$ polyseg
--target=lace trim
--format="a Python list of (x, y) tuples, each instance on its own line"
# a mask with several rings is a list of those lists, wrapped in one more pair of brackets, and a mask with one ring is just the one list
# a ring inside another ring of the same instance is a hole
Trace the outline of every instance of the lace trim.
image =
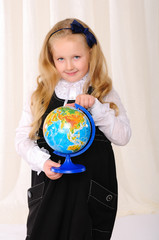
[(71, 100), (75, 100), (78, 95), (81, 94), (82, 94), (83, 90), (84, 83), (87, 81), (88, 73), (82, 78), (82, 79), (76, 82), (69, 82), (63, 79), (61, 79), (58, 83), (55, 88), (55, 92), (58, 98), (62, 99), (66, 99), (65, 100), (64, 106), (67, 103), (68, 99)]

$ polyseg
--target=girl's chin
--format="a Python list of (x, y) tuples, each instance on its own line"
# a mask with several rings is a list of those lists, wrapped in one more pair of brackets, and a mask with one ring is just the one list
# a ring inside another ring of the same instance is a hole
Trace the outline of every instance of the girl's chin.
[(82, 79), (82, 76), (78, 76), (80, 75), (77, 73), (68, 73), (70, 74), (66, 73), (68, 74), (63, 75), (63, 79), (64, 79), (69, 82), (76, 82)]

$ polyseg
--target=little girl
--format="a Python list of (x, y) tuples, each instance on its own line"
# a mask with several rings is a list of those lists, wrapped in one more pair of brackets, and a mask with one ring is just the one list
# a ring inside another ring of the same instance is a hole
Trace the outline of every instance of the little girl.
[[(117, 209), (117, 182), (114, 156), (111, 143), (118, 145), (124, 145), (128, 143), (131, 133), (129, 122), (125, 110), (117, 93), (112, 87), (112, 83), (107, 72), (106, 62), (99, 43), (93, 31), (84, 23), (76, 19), (66, 19), (56, 24), (47, 35), (44, 42), (40, 56), (39, 63), (40, 76), (38, 77), (36, 90), (33, 92), (30, 103), (25, 105), (20, 123), (16, 131), (16, 150), (28, 163), (32, 170), (32, 185), (28, 192), (28, 198), (29, 212), (27, 224), (27, 240), (107, 240), (111, 238), (113, 228)], [(50, 148), (45, 141), (42, 130), (44, 121), (47, 115), (54, 109), (63, 105), (74, 105), (74, 102), (88, 109), (93, 117), (96, 127), (96, 133), (94, 141), (90, 148), (82, 154), (72, 159), (75, 163), (83, 164), (86, 168), (86, 172), (74, 174), (63, 174), (52, 172), (51, 167), (59, 167), (64, 160), (63, 158), (53, 154), (53, 149)]]

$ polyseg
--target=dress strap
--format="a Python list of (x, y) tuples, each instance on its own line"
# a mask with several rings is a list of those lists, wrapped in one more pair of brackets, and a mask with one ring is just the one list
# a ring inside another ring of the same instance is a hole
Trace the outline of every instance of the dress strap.
[(88, 89), (87, 94), (91, 95), (93, 91), (94, 90), (92, 86), (89, 86)]

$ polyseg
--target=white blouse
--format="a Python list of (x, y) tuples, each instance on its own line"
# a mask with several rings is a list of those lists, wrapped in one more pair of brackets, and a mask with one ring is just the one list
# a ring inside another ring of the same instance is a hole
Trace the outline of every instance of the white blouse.
[[(131, 130), (128, 118), (127, 117), (126, 112), (116, 91), (113, 88), (107, 95), (104, 99), (105, 102), (113, 102), (118, 106), (119, 110), (119, 115), (115, 116), (114, 110), (109, 107), (109, 103), (105, 103), (103, 104), (96, 99), (94, 104), (89, 110), (91, 113), (95, 123), (108, 139), (113, 143), (117, 145), (126, 145), (131, 137)], [(31, 129), (31, 125), (33, 118), (30, 107), (30, 103), (26, 103), (24, 106), (19, 124), (16, 130), (16, 134), (15, 143), (17, 153), (25, 160), (27, 161), (30, 166), (32, 170), (39, 172), (43, 171), (43, 166), (46, 160), (50, 159), (50, 155), (45, 148), (40, 149), (35, 140), (30, 140), (29, 135)], [(83, 92), (83, 86), (87, 78), (87, 74), (84, 78), (77, 82), (73, 83), (68, 82), (64, 80), (60, 80), (55, 89), (55, 92), (58, 98), (65, 99), (65, 105), (68, 99), (71, 100), (75, 100), (77, 96)]]

